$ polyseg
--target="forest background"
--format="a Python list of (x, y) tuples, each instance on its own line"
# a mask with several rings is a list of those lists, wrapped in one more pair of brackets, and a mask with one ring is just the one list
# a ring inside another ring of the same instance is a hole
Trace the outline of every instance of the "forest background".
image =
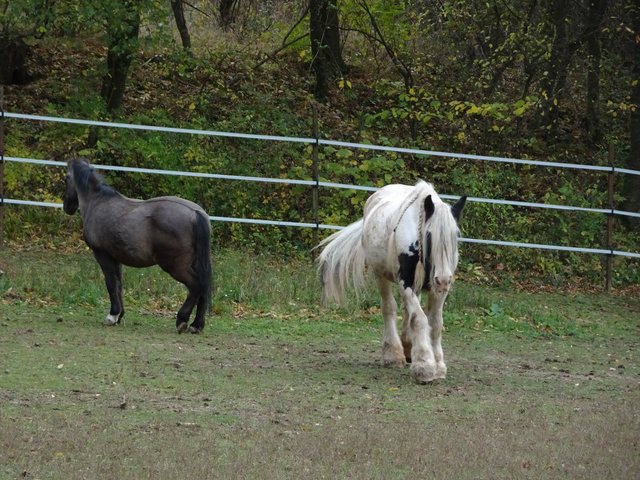
[[(178, 127), (306, 137), (313, 135), (315, 108), (320, 136), (328, 139), (453, 152), (600, 165), (640, 169), (640, 7), (632, 0), (441, 0), (437, 1), (343, 0), (193, 0), (0, 0), (0, 71), (5, 111)], [(175, 170), (303, 179), (312, 178), (312, 147), (296, 145), (6, 120), (5, 156), (64, 160), (81, 154), (96, 163)], [(431, 181), (441, 193), (608, 209), (607, 174), (325, 147), (318, 152), (320, 179), (376, 187), (392, 182), (413, 183), (418, 177)], [(174, 193), (202, 204), (210, 215), (310, 221), (311, 197), (309, 188), (116, 173), (108, 175), (108, 181), (127, 196), (142, 198)], [(474, 203), (467, 205), (462, 227), (465, 237), (603, 248), (607, 219), (603, 215)], [(482, 281), (506, 277), (519, 282), (601, 284), (603, 256), (463, 244), (461, 273)], [(233, 247), (293, 256), (307, 255), (314, 239), (312, 230), (254, 225), (213, 223), (214, 247)], [(11, 245), (70, 245), (69, 235), (79, 236), (79, 219), (39, 207), (5, 207), (5, 240)], [(5, 196), (60, 202), (65, 172), (58, 168), (5, 164)], [(321, 190), (319, 215), (321, 223), (344, 225), (361, 217), (365, 191)], [(640, 176), (617, 175), (615, 186), (615, 208), (640, 212)], [(640, 252), (638, 225), (621, 218), (617, 221), (612, 247)], [(615, 257), (615, 285), (640, 284), (639, 261)]]

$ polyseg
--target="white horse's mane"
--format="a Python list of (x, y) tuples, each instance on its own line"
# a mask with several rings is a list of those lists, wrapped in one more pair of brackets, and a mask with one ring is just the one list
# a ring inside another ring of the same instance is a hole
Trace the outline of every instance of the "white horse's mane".
[[(429, 235), (431, 241), (430, 258), (431, 270), (429, 274), (429, 280), (432, 286), (436, 277), (451, 276), (457, 268), (458, 258), (457, 240), (459, 231), (457, 223), (451, 212), (450, 206), (442, 201), (431, 184), (420, 180), (416, 185), (411, 198), (417, 197), (420, 209), (419, 228), (418, 236), (421, 240), (422, 251), (426, 254), (427, 240)], [(424, 218), (426, 214), (424, 204), (426, 199), (430, 194), (434, 205), (434, 213), (425, 223)], [(424, 281), (425, 269), (423, 264), (416, 272), (415, 282), (417, 289), (422, 287)]]

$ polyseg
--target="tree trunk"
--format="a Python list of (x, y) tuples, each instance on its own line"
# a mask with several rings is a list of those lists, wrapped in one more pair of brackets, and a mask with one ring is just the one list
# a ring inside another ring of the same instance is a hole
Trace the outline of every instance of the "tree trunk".
[(119, 109), (122, 104), (129, 67), (135, 56), (138, 46), (138, 38), (140, 23), (140, 14), (138, 3), (134, 0), (122, 0), (120, 15), (116, 14), (109, 16), (107, 27), (109, 42), (107, 57), (107, 72), (103, 80), (101, 94), (107, 105), (107, 111), (113, 112)]
[[(630, 148), (629, 157), (627, 161), (627, 168), (635, 170), (640, 170), (640, 80), (640, 40), (637, 35), (633, 35), (631, 40), (635, 41), (632, 60), (633, 66), (631, 78), (636, 80), (632, 82), (631, 97), (631, 103), (635, 105), (635, 109), (631, 111), (630, 122)], [(624, 183), (623, 194), (625, 198), (624, 203), (624, 210), (635, 212), (640, 212), (640, 176), (634, 175), (626, 174), (624, 178)], [(636, 14), (633, 21), (635, 33), (640, 31), (640, 11), (636, 10)], [(630, 225), (640, 230), (640, 220), (636, 218), (625, 217)]]
[(220, 26), (227, 30), (233, 22), (235, 18), (234, 9), (238, 0), (220, 0), (219, 8), (220, 20)]
[(312, 67), (315, 73), (315, 85), (314, 92), (316, 99), (322, 102), (326, 102), (328, 93), (328, 81), (329, 73), (325, 55), (321, 53), (323, 48), (326, 48), (324, 41), (323, 8), (327, 0), (310, 0), (310, 35), (312, 59)]
[(587, 62), (588, 66), (587, 77), (587, 99), (585, 122), (585, 127), (590, 138), (594, 143), (600, 141), (602, 137), (599, 106), (600, 96), (599, 84), (600, 80), (601, 51), (600, 36), (600, 31), (605, 12), (608, 6), (609, 0), (588, 0), (589, 6), (586, 29), (587, 55), (588, 55)]
[(547, 74), (541, 83), (542, 109), (541, 113), (543, 126), (554, 132), (557, 128), (558, 114), (558, 102), (559, 91), (566, 81), (567, 63), (569, 59), (568, 52), (568, 44), (566, 22), (569, 11), (570, 3), (565, 0), (553, 0), (550, 9), (550, 13), (554, 35)]
[[(122, 3), (114, 4), (114, 9), (106, 11), (106, 27), (108, 38), (107, 69), (103, 78), (100, 95), (104, 99), (108, 113), (114, 113), (122, 106), (129, 68), (135, 56), (138, 46), (138, 38), (140, 23), (140, 16), (139, 3), (135, 0), (121, 0)], [(88, 148), (94, 148), (98, 139), (98, 127), (92, 127), (89, 131), (87, 143)]]
[(329, 55), (332, 69), (337, 75), (341, 75), (347, 72), (347, 67), (343, 59), (339, 25), (339, 21), (337, 0), (328, 0), (326, 14), (326, 28), (325, 35), (327, 48), (327, 54)]
[(310, 33), (312, 57), (312, 67), (316, 76), (315, 91), (316, 99), (322, 102), (326, 101), (331, 80), (342, 75), (347, 70), (342, 58), (339, 29), (337, 4), (337, 0), (310, 0)]
[(191, 50), (191, 40), (186, 20), (184, 14), (184, 4), (183, 0), (171, 0), (171, 4), (177, 28), (179, 32), (184, 50), (189, 51)]
[(0, 35), (0, 84), (5, 85), (23, 85), (29, 82), (31, 79), (26, 67), (26, 61), (29, 51), (29, 47), (21, 37), (10, 37), (8, 34)]

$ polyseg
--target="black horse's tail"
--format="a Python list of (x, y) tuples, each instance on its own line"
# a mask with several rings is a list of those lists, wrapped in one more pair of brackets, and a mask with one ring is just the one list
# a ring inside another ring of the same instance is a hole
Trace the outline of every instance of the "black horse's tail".
[(211, 230), (211, 226), (208, 216), (202, 212), (196, 212), (196, 221), (193, 227), (194, 231), (194, 250), (195, 254), (191, 266), (204, 290), (204, 297), (205, 301), (204, 305), (205, 311), (210, 311), (214, 286), (212, 269), (210, 244)]

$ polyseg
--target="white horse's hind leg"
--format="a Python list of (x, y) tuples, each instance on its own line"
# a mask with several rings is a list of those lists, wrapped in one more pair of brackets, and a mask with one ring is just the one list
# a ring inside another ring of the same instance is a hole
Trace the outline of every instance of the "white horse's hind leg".
[(383, 361), (386, 366), (405, 366), (405, 359), (402, 344), (398, 335), (396, 322), (397, 320), (397, 304), (393, 295), (390, 282), (381, 277), (377, 277), (377, 282), (381, 298), (381, 308), (384, 321), (383, 344)]
[(438, 378), (436, 363), (432, 346), (431, 345), (431, 329), (427, 317), (422, 308), (418, 297), (411, 288), (407, 288), (402, 291), (403, 299), (407, 312), (407, 324), (403, 332), (408, 338), (411, 344), (411, 372), (417, 383), (428, 383)]
[(443, 308), (447, 293), (435, 293), (429, 292), (428, 305), (428, 319), (431, 329), (431, 339), (436, 365), (436, 378), (446, 378), (447, 368), (445, 362), (441, 343), (443, 327)]

